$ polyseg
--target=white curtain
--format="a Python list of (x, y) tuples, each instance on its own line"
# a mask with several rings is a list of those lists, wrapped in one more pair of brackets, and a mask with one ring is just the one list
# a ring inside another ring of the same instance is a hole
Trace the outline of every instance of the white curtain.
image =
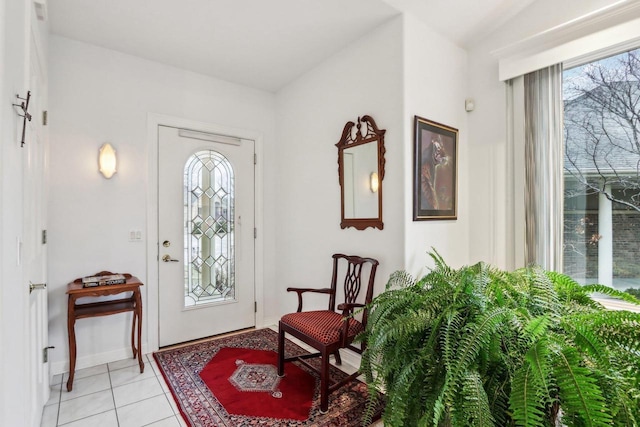
[(525, 261), (527, 265), (536, 264), (548, 270), (562, 271), (563, 203), (563, 130), (562, 71), (562, 65), (558, 64), (547, 68), (530, 73), (524, 76), (525, 191)]

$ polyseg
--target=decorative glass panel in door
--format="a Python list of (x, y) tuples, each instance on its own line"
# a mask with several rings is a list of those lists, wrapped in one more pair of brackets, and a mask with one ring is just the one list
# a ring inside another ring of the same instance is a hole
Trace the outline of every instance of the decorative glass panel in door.
[(184, 173), (184, 231), (185, 307), (231, 300), (235, 299), (234, 200), (234, 171), (229, 161), (220, 153), (210, 150), (203, 150), (195, 153), (186, 162)]

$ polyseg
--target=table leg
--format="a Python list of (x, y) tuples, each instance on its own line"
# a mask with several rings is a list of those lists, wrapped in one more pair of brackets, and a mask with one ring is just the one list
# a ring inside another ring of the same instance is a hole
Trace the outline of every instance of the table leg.
[(69, 300), (68, 307), (68, 328), (69, 350), (69, 358), (70, 364), (69, 377), (67, 383), (67, 390), (68, 392), (72, 391), (75, 370), (76, 356), (76, 349), (75, 326), (75, 314), (74, 310), (75, 300)]
[(137, 317), (137, 309), (134, 309), (133, 314), (132, 324), (131, 335), (131, 346), (133, 354), (133, 358), (135, 359), (137, 355), (138, 351), (135, 344), (135, 336)]
[(137, 345), (138, 353), (137, 351), (139, 365), (140, 367), (140, 372), (143, 373), (144, 371), (144, 363), (142, 357), (141, 341), (142, 323), (142, 299), (139, 287), (135, 293), (136, 299), (136, 306), (135, 313), (136, 313), (135, 317), (137, 321)]

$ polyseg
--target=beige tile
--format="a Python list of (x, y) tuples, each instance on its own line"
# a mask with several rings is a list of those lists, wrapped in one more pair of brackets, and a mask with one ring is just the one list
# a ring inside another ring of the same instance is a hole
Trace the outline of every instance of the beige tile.
[(41, 427), (56, 427), (58, 415), (59, 405), (55, 404), (56, 405), (49, 405), (44, 407), (43, 414), (41, 423)]
[(58, 420), (58, 424), (64, 424), (114, 409), (115, 408), (111, 389), (61, 402)]
[[(121, 369), (132, 366), (138, 366), (138, 359), (136, 358), (127, 358), (129, 359), (118, 360), (120, 361), (112, 362), (108, 363), (109, 372), (110, 371)], [(142, 360), (146, 362), (144, 359)]]
[(50, 395), (49, 399), (45, 405), (47, 406), (50, 405), (57, 404), (60, 402), (61, 392), (61, 385), (59, 382), (58, 384), (52, 385), (50, 387)]
[(100, 374), (78, 379), (74, 379), (73, 388), (71, 392), (66, 392), (66, 385), (61, 395), (61, 401), (65, 401), (100, 391), (111, 389), (111, 385), (108, 373)]
[(180, 427), (191, 427), (184, 419), (182, 416), (182, 415), (177, 414), (176, 417), (179, 423)]
[(164, 394), (118, 408), (116, 409), (120, 427), (136, 427), (145, 426), (151, 423), (159, 421), (174, 415), (171, 407)]
[(154, 373), (158, 376), (162, 376), (161, 370), (160, 369), (156, 361), (151, 357), (146, 366), (147, 366), (151, 369), (153, 369)]
[(127, 384), (113, 388), (113, 392), (116, 406), (116, 408), (131, 404), (152, 397), (165, 394), (159, 382), (155, 377)]
[(160, 383), (162, 388), (165, 393), (169, 393), (170, 391), (169, 385), (166, 382), (163, 376), (161, 375), (160, 375), (157, 377)]
[(111, 380), (112, 387), (116, 387), (121, 385), (155, 377), (155, 374), (152, 369), (148, 369), (145, 367), (144, 373), (140, 373), (139, 367), (136, 363), (136, 365), (117, 370), (111, 371), (109, 373)]
[(118, 427), (118, 422), (115, 410), (111, 410), (106, 412), (105, 412), (84, 418), (68, 424), (65, 424), (64, 427)]
[(181, 426), (178, 420), (174, 415), (173, 417), (167, 418), (153, 423), (148, 425), (148, 427), (179, 427)]
[[(74, 385), (76, 380), (87, 377), (100, 374), (108, 373), (107, 364), (102, 364), (95, 366), (91, 367), (77, 370), (76, 368), (74, 376)], [(64, 374), (63, 381), (65, 384), (69, 377), (69, 373), (68, 372)]]
[(176, 416), (181, 417), (180, 411), (176, 402), (173, 396), (170, 392), (166, 392), (165, 395)]

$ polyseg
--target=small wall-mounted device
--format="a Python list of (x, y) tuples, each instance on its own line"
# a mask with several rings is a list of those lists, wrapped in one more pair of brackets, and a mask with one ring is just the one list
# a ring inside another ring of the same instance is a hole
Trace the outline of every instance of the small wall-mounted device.
[(475, 103), (473, 99), (471, 98), (467, 98), (465, 101), (465, 109), (468, 113), (469, 112), (473, 111), (475, 107)]

